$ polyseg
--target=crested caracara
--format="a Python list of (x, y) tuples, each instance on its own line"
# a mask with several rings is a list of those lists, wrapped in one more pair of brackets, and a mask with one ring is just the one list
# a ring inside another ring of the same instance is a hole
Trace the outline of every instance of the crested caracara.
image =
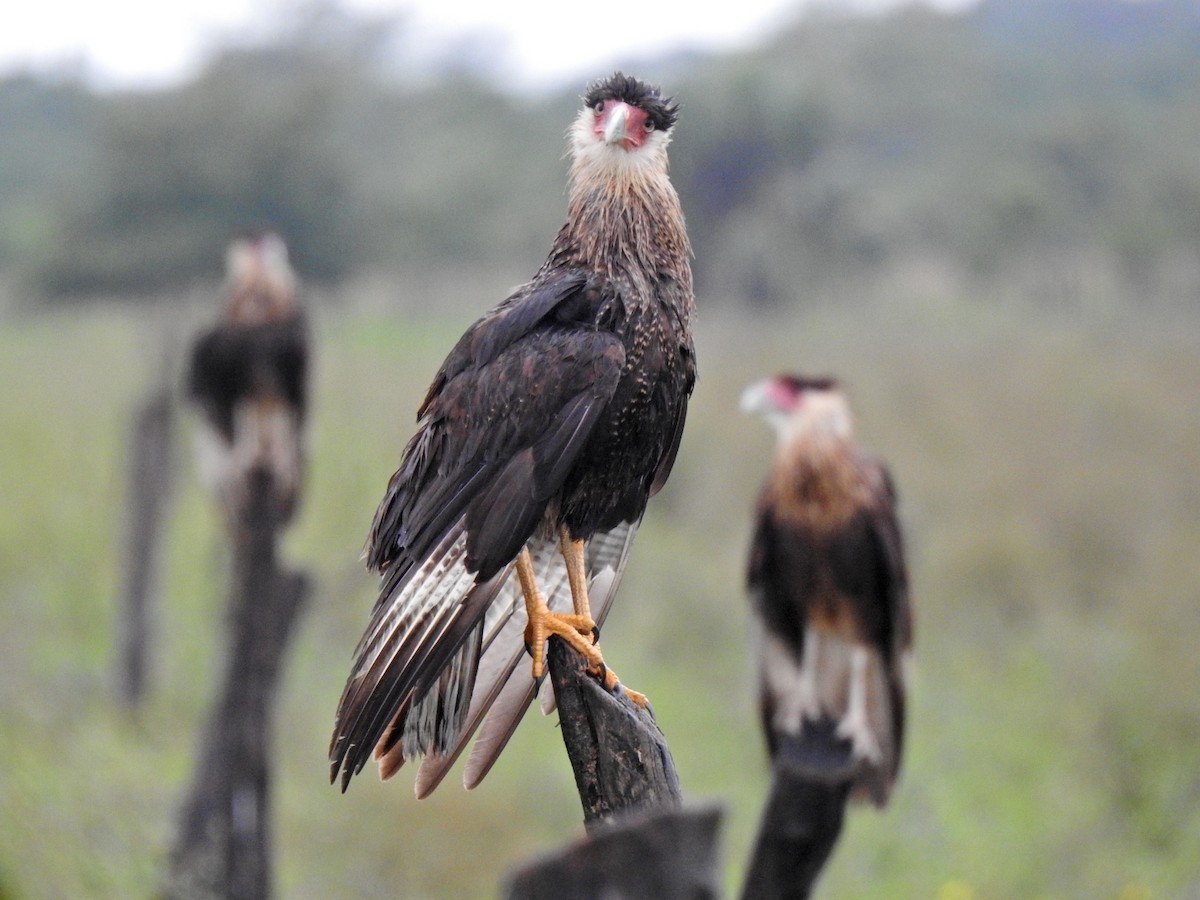
[[(591, 85), (568, 136), (571, 155), (567, 217), (545, 261), (529, 281), (468, 328), (437, 373), (418, 412), (418, 426), (376, 512), (367, 543), (367, 564), (382, 574), (382, 587), (341, 698), (330, 747), (331, 777), (346, 785), (374, 754), (386, 779), (406, 760), (425, 756), (415, 784), (418, 797), (432, 791), (482, 721), (482, 729), (465, 769), (464, 783), (471, 788), (484, 777), (537, 691), (548, 635), (559, 635), (583, 655), (610, 690), (618, 681), (605, 666), (594, 637), (611, 604), (638, 522), (672, 468), (695, 378), (690, 250), (678, 197), (667, 176), (667, 150), (679, 108), (656, 88), (619, 73)], [(533, 658), (532, 673), (517, 667), (527, 646)]]
[(235, 240), (228, 249), (225, 307), (221, 320), (193, 342), (187, 379), (187, 395), (201, 413), (196, 435), (196, 449), (202, 478), (221, 503), (230, 522), (235, 521), (250, 495), (252, 479), (265, 480), (275, 521), (284, 525), (294, 514), (303, 470), (303, 432), (307, 388), (308, 340), (305, 319), (296, 299), (296, 279), (288, 261), (286, 246), (278, 236), (269, 233), (257, 238)]
[(891, 477), (882, 462), (856, 445), (847, 400), (834, 380), (778, 376), (751, 385), (742, 395), (742, 410), (763, 416), (779, 437), (775, 457), (759, 499), (747, 581), (761, 631), (760, 664), (761, 711), (769, 751), (775, 765), (817, 772), (827, 766), (853, 769), (853, 796), (885, 804), (900, 764), (904, 725), (906, 674), (911, 647), (912, 625), (905, 563)]

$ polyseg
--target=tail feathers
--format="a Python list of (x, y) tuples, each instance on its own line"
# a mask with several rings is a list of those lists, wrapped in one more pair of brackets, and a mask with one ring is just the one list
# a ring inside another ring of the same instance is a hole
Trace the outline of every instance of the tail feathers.
[(269, 476), (272, 495), (280, 523), (289, 521), (294, 512), (303, 470), (302, 432), (297, 411), (275, 394), (266, 394), (244, 398), (233, 409), (233, 438), (230, 442), (215, 424), (205, 421), (197, 428), (195, 453), (202, 480), (207, 488), (217, 496), (231, 518), (236, 518), (248, 497), (248, 486), (252, 476)]
[(887, 802), (898, 769), (904, 698), (889, 678), (887, 668), (878, 652), (854, 640), (810, 627), (805, 634), (803, 657), (799, 661), (781, 640), (767, 634), (762, 655), (764, 723), (776, 767), (827, 782), (848, 781), (853, 783), (852, 797), (882, 806)]
[(501, 585), (498, 578), (477, 585), (465, 566), (465, 536), (460, 526), (451, 530), (431, 555), (411, 576), (391, 588), (376, 607), (373, 621), (356, 651), (356, 665), (343, 693), (330, 750), (334, 776), (341, 768), (344, 786), (372, 755), (385, 757), (398, 747), (405, 759), (440, 749), (460, 730), (481, 652), (483, 612)]
[[(522, 673), (517, 671), (510, 676), (483, 724), (468, 759), (464, 772), (464, 785), (469, 791), (479, 785), (492, 767), (538, 692), (538, 685), (522, 677)], [(589, 597), (597, 627), (601, 626), (611, 608), (620, 576), (613, 568), (605, 568), (590, 582)], [(547, 680), (542, 687), (541, 713), (550, 716), (557, 708), (552, 684)]]
[(434, 752), (452, 744), (461, 731), (465, 720), (478, 667), (483, 627), (476, 628), (449, 665), (443, 669), (434, 685), (415, 702), (404, 723), (402, 741), (404, 746), (414, 752)]
[[(508, 692), (509, 707), (506, 716), (511, 717), (514, 730), (537, 687), (527, 673), (516, 671), (524, 653), (524, 632), (527, 621), (523, 597), (518, 580), (508, 572), (496, 598), (486, 612), (482, 628), (481, 654), (471, 696), (471, 701), (455, 739), (445, 745), (446, 749), (425, 759), (418, 773), (415, 789), (419, 799), (429, 795), (444, 778), (486, 716), (490, 717), (497, 701), (509, 683), (515, 683), (521, 690)], [(534, 539), (528, 545), (534, 565), (536, 580), (552, 610), (569, 611), (572, 607), (565, 565), (554, 541)], [(527, 691), (524, 705), (513, 709), (516, 695)], [(497, 750), (497, 754), (511, 735), (510, 731)]]

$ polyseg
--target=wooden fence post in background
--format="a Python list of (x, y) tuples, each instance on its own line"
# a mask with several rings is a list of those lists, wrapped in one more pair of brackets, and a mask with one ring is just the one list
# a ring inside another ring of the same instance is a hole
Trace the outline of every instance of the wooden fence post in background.
[(850, 787), (849, 781), (820, 781), (785, 771), (777, 771), (774, 776), (743, 886), (742, 900), (803, 900), (810, 896), (812, 888), (836, 844), (842, 827), (846, 802)]
[(174, 474), (174, 398), (170, 383), (164, 383), (151, 391), (133, 413), (127, 473), (128, 501), (123, 568), (123, 584), (117, 619), (116, 689), (120, 703), (130, 710), (138, 707), (146, 693), (152, 644), (153, 594), (156, 589), (160, 536), (164, 527)]
[(288, 642), (308, 591), (307, 575), (278, 568), (276, 556), (277, 523), (269, 475), (257, 473), (249, 479), (248, 499), (237, 518), (233, 536), (233, 573), (228, 615), (230, 637), (223, 684), (209, 716), (193, 781), (181, 813), (179, 830), (164, 896), (176, 900), (201, 897), (258, 900), (271, 896), (271, 854), (270, 759), (274, 697)]
[[(797, 741), (793, 749), (786, 748), (777, 755), (792, 762), (775, 765), (770, 789), (743, 885), (742, 900), (803, 900), (809, 896), (841, 833), (846, 805), (858, 768), (849, 743), (836, 735), (836, 723), (826, 719), (817, 727), (809, 727), (803, 745)], [(785, 736), (781, 741), (794, 740)]]

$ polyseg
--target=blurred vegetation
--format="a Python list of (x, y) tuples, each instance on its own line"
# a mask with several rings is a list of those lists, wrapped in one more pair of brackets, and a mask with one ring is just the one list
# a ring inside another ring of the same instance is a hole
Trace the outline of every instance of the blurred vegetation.
[[(1200, 289), (1195, 236), (1200, 228), (1200, 13), (1191, 0), (1127, 3), (1120, 0), (994, 0), (955, 17), (914, 6), (877, 19), (807, 16), (758, 49), (734, 55), (650, 62), (638, 70), (666, 85), (685, 105), (672, 162), (695, 242), (699, 285), (711, 298), (744, 297), (767, 307), (794, 302), (800, 285), (811, 292), (920, 265), (973, 285), (1008, 284), (1020, 276), (1052, 303), (1077, 302), (1108, 277), (1116, 290), (1162, 296), (1160, 288)], [(279, 33), (221, 51), (195, 80), (176, 89), (145, 94), (98, 94), (70, 81), (13, 76), (0, 83), (5, 139), (0, 152), (0, 266), (36, 297), (144, 294), (211, 276), (231, 231), (269, 226), (287, 236), (303, 276), (333, 283), (365, 268), (421, 282), (464, 263), (518, 280), (537, 259), (562, 216), (563, 133), (582, 85), (540, 96), (516, 95), (459, 57), (436, 77), (418, 77), (405, 65), (414, 52), (402, 21), (359, 20), (326, 3), (300, 4)]]
[[(1053, 898), (1185, 898), (1200, 894), (1200, 667), (1198, 618), (1200, 309), (1200, 16), (1191, 2), (994, 0), (959, 18), (913, 9), (870, 20), (810, 16), (754, 52), (639, 66), (685, 102), (671, 161), (697, 249), (700, 379), (675, 474), (650, 510), (604, 643), (622, 678), (651, 695), (690, 799), (725, 803), (728, 885), (738, 885), (768, 781), (756, 719), (742, 574), (754, 495), (771, 451), (771, 435), (733, 412), (744, 384), (779, 368), (838, 373), (847, 384), (865, 441), (889, 459), (901, 490), (918, 614), (916, 687), (903, 781), (886, 813), (855, 810), (818, 892), (824, 897)], [(7, 77), (0, 88), (0, 696), (0, 897), (146, 897), (158, 884), (218, 666), (226, 569), (218, 517), (193, 480), (178, 495), (167, 533), (151, 700), (136, 717), (122, 717), (111, 692), (128, 417), (149, 384), (174, 367), (194, 327), (211, 318), (224, 248), (231, 231), (271, 224), (285, 234), (304, 277), (317, 338), (309, 494), (284, 553), (316, 572), (320, 583), (288, 668), (277, 724), (276, 841), (280, 897), (490, 897), (507, 867), (581, 832), (578, 800), (554, 724), (533, 713), (482, 788), (469, 795), (450, 782), (418, 804), (407, 773), (383, 787), (364, 777), (344, 797), (328, 784), (324, 754), (334, 707), (376, 587), (358, 559), (367, 527), (432, 373), (464, 326), (539, 263), (563, 213), (563, 134), (581, 86), (531, 97), (500, 91), (460, 59), (420, 79), (394, 61), (404, 23), (362, 22), (319, 4), (271, 41), (226, 48), (193, 82), (168, 92), (99, 94), (68, 78)]]

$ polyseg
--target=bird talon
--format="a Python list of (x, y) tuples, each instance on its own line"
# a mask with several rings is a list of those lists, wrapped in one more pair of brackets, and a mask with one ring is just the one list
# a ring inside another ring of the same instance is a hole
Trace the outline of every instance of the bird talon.
[(625, 687), (618, 682), (618, 686), (634, 705), (641, 709), (649, 710), (653, 716), (653, 709), (646, 695), (638, 691), (631, 689)]
[(532, 660), (532, 675), (536, 682), (545, 677), (544, 653), (545, 643), (544, 639), (540, 641), (532, 640), (527, 638), (524, 644), (525, 650)]
[(588, 673), (599, 680), (602, 686), (615, 696), (626, 695), (639, 709), (650, 709), (649, 701), (645, 694), (627, 687), (621, 682), (615, 672), (601, 660), (595, 669), (589, 668)]

